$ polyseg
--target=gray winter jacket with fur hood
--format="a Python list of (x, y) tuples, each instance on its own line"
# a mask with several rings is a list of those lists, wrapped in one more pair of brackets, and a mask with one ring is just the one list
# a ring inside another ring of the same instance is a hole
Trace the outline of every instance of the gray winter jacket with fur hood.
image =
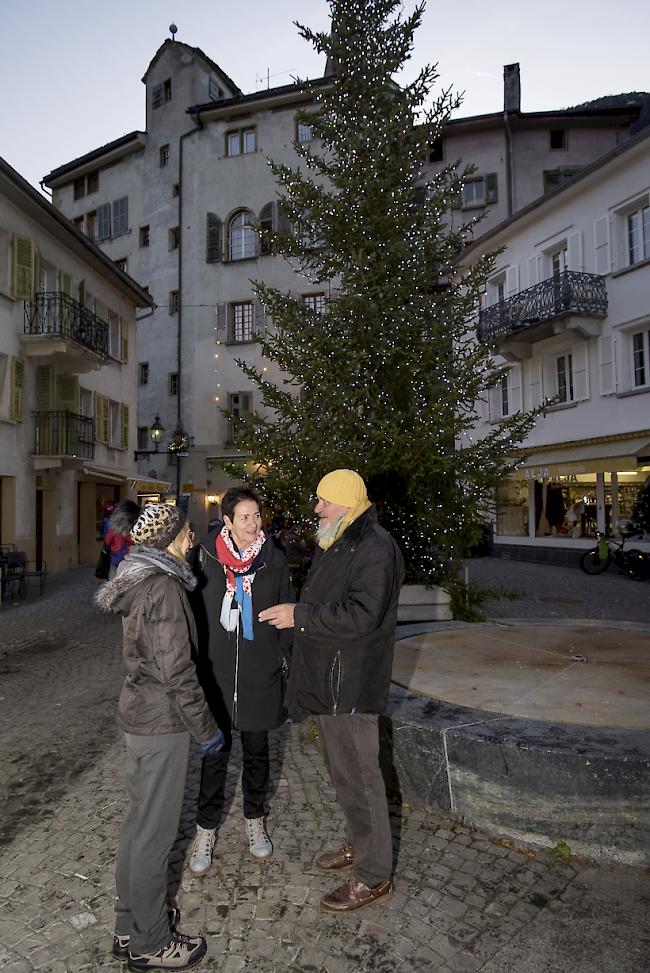
[(207, 740), (217, 728), (197, 679), (194, 657), (197, 641), (195, 623), (186, 592), (197, 584), (188, 565), (164, 551), (144, 546), (134, 546), (122, 562), (115, 579), (103, 585), (94, 598), (100, 609), (122, 615), (124, 660), (128, 672), (119, 701), (118, 724), (123, 731), (140, 736), (188, 731), (199, 741)]

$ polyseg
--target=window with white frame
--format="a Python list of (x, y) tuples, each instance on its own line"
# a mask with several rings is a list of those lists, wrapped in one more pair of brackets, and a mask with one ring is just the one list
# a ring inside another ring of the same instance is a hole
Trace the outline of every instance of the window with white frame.
[(632, 366), (633, 388), (642, 388), (650, 385), (650, 327), (631, 334), (632, 350)]
[(165, 144), (159, 148), (159, 167), (167, 167), (169, 163), (170, 155), (170, 148), (169, 144)]
[(560, 247), (556, 249), (549, 254), (551, 274), (554, 277), (558, 276), (567, 269), (567, 247), (565, 242)]
[(149, 380), (149, 362), (140, 362), (138, 368), (138, 383), (140, 386), (144, 386), (148, 384)]
[(179, 378), (178, 373), (169, 373), (167, 387), (169, 396), (178, 396), (178, 387), (179, 383), (178, 378)]
[(254, 215), (247, 211), (242, 211), (234, 215), (228, 224), (228, 254), (231, 261), (251, 258), (256, 256), (257, 246), (257, 235), (254, 225)]
[(256, 152), (256, 128), (246, 128), (226, 133), (226, 156), (237, 156)]
[(650, 206), (647, 205), (627, 214), (627, 263), (631, 266), (650, 257)]
[(237, 428), (239, 421), (244, 414), (251, 411), (252, 407), (252, 394), (249, 392), (237, 392), (228, 394), (228, 408), (233, 417), (228, 423), (228, 437), (226, 443), (235, 444), (237, 440)]
[(298, 143), (306, 143), (311, 141), (313, 137), (312, 132), (312, 125), (304, 122), (297, 122), (296, 136)]
[(481, 206), (485, 204), (485, 185), (483, 177), (475, 179), (469, 179), (464, 182), (462, 193), (462, 203), (463, 207)]
[(230, 318), (229, 341), (235, 343), (241, 343), (253, 341), (254, 329), (254, 306), (252, 302), (238, 302), (230, 305)]
[(510, 415), (509, 377), (508, 371), (505, 371), (500, 375), (498, 387), (499, 392), (501, 416), (506, 417)]
[(565, 353), (555, 357), (555, 367), (557, 386), (557, 395), (559, 403), (574, 402), (573, 362), (571, 353)]
[(121, 404), (112, 400), (110, 402), (110, 445), (114, 448), (121, 448), (122, 444), (122, 423)]
[(311, 311), (320, 314), (324, 314), (326, 302), (326, 297), (325, 293), (321, 292), (322, 293), (306, 294), (303, 295), (303, 303), (308, 306)]
[(109, 309), (107, 313), (108, 323), (109, 345), (109, 354), (113, 359), (121, 360), (121, 325), (119, 316), (114, 312)]

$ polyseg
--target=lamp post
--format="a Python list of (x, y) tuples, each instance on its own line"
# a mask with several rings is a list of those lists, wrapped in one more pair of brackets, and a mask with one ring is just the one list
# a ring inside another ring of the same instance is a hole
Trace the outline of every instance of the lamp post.
[(158, 413), (156, 413), (154, 420), (149, 430), (149, 435), (155, 447), (153, 450), (138, 450), (134, 451), (134, 459), (136, 462), (141, 459), (147, 458), (151, 455), (159, 452), (159, 445), (162, 440), (165, 430), (161, 423), (160, 418)]
[(176, 502), (180, 507), (181, 467), (181, 459), (187, 456), (189, 447), (191, 443), (191, 438), (184, 429), (179, 417), (176, 427), (167, 447), (169, 454), (175, 457), (177, 469), (176, 474)]

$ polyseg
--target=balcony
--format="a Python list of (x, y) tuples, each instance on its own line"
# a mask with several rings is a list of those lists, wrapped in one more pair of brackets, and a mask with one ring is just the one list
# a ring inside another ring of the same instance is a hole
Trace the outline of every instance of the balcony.
[(34, 431), (34, 457), (55, 457), (85, 460), (94, 458), (93, 419), (67, 411), (37, 411), (32, 414), (35, 420)]
[(108, 358), (109, 342), (109, 326), (91, 311), (63, 292), (43, 292), (36, 294), (33, 299), (24, 301), (24, 350), (26, 357), (36, 358), (79, 373), (98, 368)]
[(608, 306), (605, 280), (602, 276), (566, 270), (480, 312), (477, 332), (479, 341), (483, 344), (497, 348), (500, 353), (513, 358), (530, 357), (530, 348), (523, 347), (566, 330), (573, 331), (586, 340), (601, 333), (602, 320), (606, 315)]

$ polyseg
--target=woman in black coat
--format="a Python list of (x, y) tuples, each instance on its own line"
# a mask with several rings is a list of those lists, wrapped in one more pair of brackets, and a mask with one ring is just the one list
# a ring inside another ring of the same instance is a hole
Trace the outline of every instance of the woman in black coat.
[(232, 744), (232, 729), (240, 730), (243, 754), (242, 786), (246, 834), (251, 854), (257, 858), (269, 858), (273, 849), (265, 827), (266, 803), (269, 781), (268, 731), (283, 722), (283, 684), (291, 646), (291, 635), (258, 622), (259, 611), (285, 601), (295, 601), (285, 557), (261, 531), (260, 498), (247, 488), (232, 488), (222, 499), (223, 524), (216, 526), (200, 544), (197, 557), (200, 574), (198, 598), (195, 605), (200, 641), (199, 677), (214, 715), (227, 738), (221, 753), (203, 761), (197, 820), (197, 831), (188, 865), (194, 874), (203, 875), (210, 867), (216, 832), (223, 810), (227, 768)]

